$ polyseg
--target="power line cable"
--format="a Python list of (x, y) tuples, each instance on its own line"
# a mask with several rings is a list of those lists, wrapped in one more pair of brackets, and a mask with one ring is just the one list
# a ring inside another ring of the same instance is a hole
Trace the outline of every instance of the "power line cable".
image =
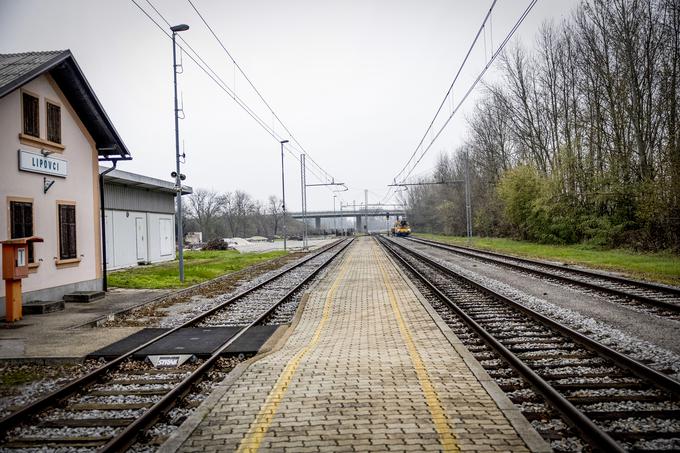
[(405, 181), (410, 175), (449, 123), (450, 121), (471, 93), (490, 67), (512, 37), (521, 24), (536, 4), (538, 0), (532, 0), (500, 45), (474, 81), (458, 104), (424, 150), (422, 152), (420, 156), (402, 180)]
[(306, 155), (309, 160), (330, 180), (334, 180), (334, 177), (317, 163), (310, 154), (300, 143), (266, 100), (229, 51), (210, 25), (191, 0), (187, 0), (190, 5), (196, 13), (234, 65), (243, 76), (248, 83), (273, 116), (283, 128), (289, 136), (291, 140), (293, 140)]
[(403, 173), (414, 158), (433, 126), (444, 105), (461, 73), (468, 60), (468, 59), (478, 40), (480, 35), (484, 29), (485, 25), (491, 14), (498, 0), (493, 0), (493, 1), (468, 50), (446, 93), (435, 114), (411, 156), (404, 166), (394, 178), (395, 181)]
[[(179, 39), (185, 44), (186, 50), (181, 44), (177, 44), (180, 49), (207, 75), (217, 84), (219, 88), (226, 92), (243, 109), (270, 135), (276, 139), (280, 139), (277, 135), (271, 131), (263, 120), (238, 97), (235, 93), (202, 58), (184, 39), (180, 34)], [(131, 0), (146, 16), (158, 27), (161, 32), (171, 39), (172, 37), (155, 19), (134, 0)], [(154, 9), (164, 22), (170, 26), (170, 24), (148, 0), (146, 1)], [(190, 53), (187, 49), (194, 53), (195, 57)]]
[[(280, 142), (284, 138), (280, 136), (273, 130), (235, 93), (200, 55), (180, 34), (179, 39), (185, 44), (186, 50), (179, 42), (177, 45), (216, 85), (230, 97), (270, 135), (271, 137)], [(172, 39), (172, 36), (143, 8), (134, 0), (130, 1), (167, 37)], [(171, 25), (152, 3), (148, 0), (145, 0), (164, 22), (169, 26)], [(325, 182), (323, 178), (310, 168), (308, 168), (309, 172), (317, 178), (321, 182)], [(300, 158), (287, 147), (285, 147), (287, 152), (300, 163)], [(191, 53), (195, 53), (195, 58)], [(192, 51), (188, 53), (187, 49)]]

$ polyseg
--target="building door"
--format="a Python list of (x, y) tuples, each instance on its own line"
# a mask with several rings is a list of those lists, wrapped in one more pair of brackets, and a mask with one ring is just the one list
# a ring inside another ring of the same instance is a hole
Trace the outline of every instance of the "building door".
[(174, 249), (173, 242), (173, 230), (172, 219), (164, 218), (159, 219), (160, 241), (160, 255), (165, 256), (173, 254)]
[(144, 218), (140, 217), (135, 217), (136, 235), (137, 261), (145, 261), (147, 258), (146, 233), (146, 223)]

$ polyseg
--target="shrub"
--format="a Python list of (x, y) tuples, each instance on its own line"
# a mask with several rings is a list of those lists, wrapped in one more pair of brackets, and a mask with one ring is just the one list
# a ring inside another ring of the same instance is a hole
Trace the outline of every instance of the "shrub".
[(229, 249), (228, 245), (223, 239), (219, 238), (216, 238), (209, 241), (203, 246), (202, 250), (227, 250)]
[(530, 166), (519, 166), (505, 172), (501, 177), (497, 187), (499, 197), (504, 202), (504, 213), (506, 218), (514, 227), (520, 239), (534, 239), (536, 232), (536, 224), (545, 221), (535, 207), (537, 201), (547, 188), (546, 180), (539, 173), (536, 169)]

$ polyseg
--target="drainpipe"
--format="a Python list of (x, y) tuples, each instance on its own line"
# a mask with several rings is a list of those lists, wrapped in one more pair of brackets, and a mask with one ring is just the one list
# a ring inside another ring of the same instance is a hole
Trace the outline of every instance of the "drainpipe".
[(99, 174), (100, 204), (101, 210), (101, 228), (102, 250), (103, 269), (102, 282), (102, 291), (108, 291), (107, 276), (107, 265), (106, 242), (105, 212), (105, 207), (104, 203), (105, 199), (104, 194), (104, 176), (115, 169), (118, 160), (113, 159), (112, 162), (113, 166), (100, 173)]

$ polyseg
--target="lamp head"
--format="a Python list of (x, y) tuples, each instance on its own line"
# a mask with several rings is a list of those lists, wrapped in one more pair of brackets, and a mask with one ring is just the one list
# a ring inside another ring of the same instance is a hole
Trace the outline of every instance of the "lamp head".
[(181, 24), (174, 26), (170, 27), (170, 30), (175, 33), (189, 30), (189, 26), (185, 24)]
[(284, 140), (280, 142), (282, 145), (286, 143), (289, 143), (289, 140)]

